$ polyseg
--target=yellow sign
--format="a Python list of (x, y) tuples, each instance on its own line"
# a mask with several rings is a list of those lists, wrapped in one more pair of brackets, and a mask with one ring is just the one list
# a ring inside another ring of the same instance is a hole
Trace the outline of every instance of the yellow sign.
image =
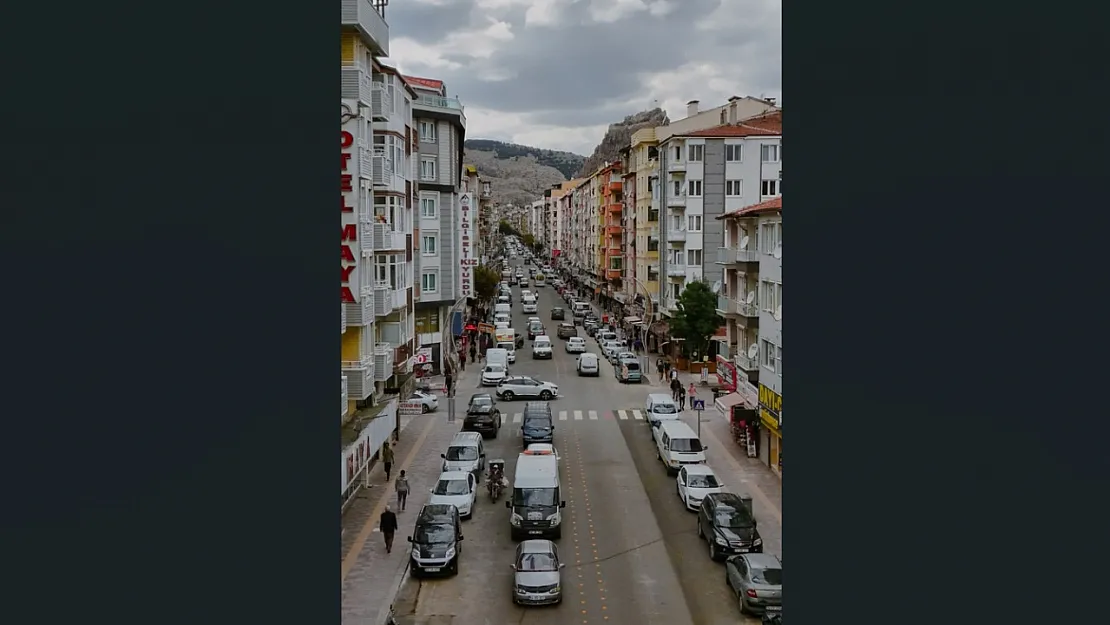
[(759, 402), (759, 410), (762, 421), (769, 426), (777, 430), (781, 423), (780, 414), (782, 410), (782, 396), (768, 387), (760, 383), (758, 388)]

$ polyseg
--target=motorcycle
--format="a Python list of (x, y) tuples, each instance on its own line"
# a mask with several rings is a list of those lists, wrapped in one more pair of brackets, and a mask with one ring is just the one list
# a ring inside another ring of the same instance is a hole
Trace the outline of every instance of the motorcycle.
[(502, 493), (503, 487), (503, 474), (504, 460), (489, 460), (490, 469), (489, 476), (487, 480), (487, 488), (491, 502), (496, 502)]

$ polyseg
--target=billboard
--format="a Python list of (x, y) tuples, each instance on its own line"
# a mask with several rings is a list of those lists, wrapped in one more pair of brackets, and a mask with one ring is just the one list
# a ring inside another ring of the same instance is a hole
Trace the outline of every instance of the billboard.
[(460, 297), (470, 298), (475, 296), (474, 285), (474, 272), (478, 265), (478, 258), (475, 253), (476, 233), (474, 226), (476, 222), (476, 207), (473, 201), (473, 193), (462, 193), (459, 198), (459, 239), (458, 243), (459, 257), (459, 281), (458, 290)]

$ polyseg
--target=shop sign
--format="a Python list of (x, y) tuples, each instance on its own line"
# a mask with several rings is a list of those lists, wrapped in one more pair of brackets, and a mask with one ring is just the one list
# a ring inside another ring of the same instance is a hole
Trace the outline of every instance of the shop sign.
[(460, 296), (470, 298), (475, 297), (474, 286), (474, 273), (480, 261), (474, 252), (474, 241), (472, 225), (474, 221), (473, 216), (473, 194), (465, 193), (460, 196), (460, 231), (459, 235), (460, 265)]
[(720, 355), (716, 355), (716, 359), (717, 363), (716, 372), (720, 386), (726, 390), (731, 391), (736, 389), (736, 370), (734, 365), (727, 359)]
[(357, 284), (358, 253), (354, 249), (358, 244), (358, 229), (354, 206), (358, 203), (351, 200), (350, 195), (354, 193), (353, 176), (350, 172), (350, 164), (352, 157), (351, 149), (354, 144), (354, 134), (341, 129), (341, 277), (341, 300), (344, 304), (357, 302), (352, 284)]
[(758, 395), (760, 414), (762, 419), (774, 424), (777, 427), (781, 427), (782, 396), (770, 388), (760, 383), (758, 389)]

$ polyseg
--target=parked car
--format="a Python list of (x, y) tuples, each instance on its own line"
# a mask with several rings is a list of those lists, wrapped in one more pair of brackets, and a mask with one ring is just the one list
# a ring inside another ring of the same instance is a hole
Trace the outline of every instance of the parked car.
[(705, 495), (699, 510), (697, 529), (698, 536), (706, 540), (709, 546), (710, 559), (721, 560), (730, 555), (745, 553), (763, 553), (763, 543), (758, 531), (756, 520), (741, 497), (734, 493), (721, 492)]
[(573, 337), (577, 337), (577, 328), (571, 323), (560, 323), (557, 329), (557, 337), (561, 339), (567, 339)]
[(518, 398), (538, 398), (544, 400), (548, 400), (558, 397), (558, 386), (552, 383), (538, 380), (525, 376), (511, 376), (504, 379), (498, 386), (496, 392), (497, 397), (508, 402)]
[(565, 309), (561, 307), (553, 307), (550, 314), (551, 320), (565, 320)]
[(620, 350), (613, 354), (609, 359), (610, 363), (616, 365), (625, 360), (634, 360), (638, 361), (638, 356), (634, 352), (628, 351), (626, 347), (622, 346)]
[(676, 487), (678, 496), (688, 510), (697, 511), (706, 495), (713, 493), (723, 492), (725, 487), (719, 480), (712, 468), (705, 464), (694, 464), (692, 465), (685, 465), (680, 469), (676, 478)]
[(565, 349), (566, 353), (585, 353), (587, 348), (586, 340), (583, 337), (573, 336), (568, 339), (565, 345)]
[(472, 517), (477, 491), (477, 482), (473, 473), (462, 471), (448, 471), (441, 473), (434, 487), (430, 489), (431, 495), (428, 500), (428, 504), (449, 504), (458, 508), (461, 519), (468, 519)]
[(557, 604), (562, 601), (561, 584), (561, 570), (566, 565), (560, 561), (558, 549), (553, 541), (542, 539), (532, 539), (523, 541), (517, 546), (513, 567), (514, 572), (513, 603), (520, 605), (540, 605)]
[(489, 438), (496, 438), (502, 423), (502, 416), (491, 393), (479, 393), (471, 396), (462, 427), (463, 431), (476, 431)]
[(461, 530), (461, 521), (458, 509), (454, 505), (444, 504), (425, 504), (418, 513), (413, 533), (407, 540), (413, 545), (410, 557), (410, 573), (415, 577), (436, 574), (457, 574), (459, 570), (459, 559), (463, 537)]
[(638, 358), (618, 358), (614, 366), (614, 374), (616, 379), (621, 383), (633, 383), (638, 384), (642, 383), (643, 375)]
[(421, 404), (421, 412), (424, 414), (438, 410), (438, 399), (435, 395), (421, 391), (414, 391), (407, 401)]
[(602, 352), (606, 359), (611, 363), (614, 361), (616, 354), (624, 347), (617, 341), (613, 340), (611, 341), (605, 341), (601, 343), (602, 348)]
[(756, 553), (735, 555), (726, 560), (726, 583), (736, 593), (741, 613), (762, 614), (773, 615), (782, 611), (782, 564), (778, 557), (769, 554)]
[(576, 371), (580, 377), (586, 376), (599, 377), (599, 359), (596, 353), (583, 353), (577, 358), (576, 365)]

